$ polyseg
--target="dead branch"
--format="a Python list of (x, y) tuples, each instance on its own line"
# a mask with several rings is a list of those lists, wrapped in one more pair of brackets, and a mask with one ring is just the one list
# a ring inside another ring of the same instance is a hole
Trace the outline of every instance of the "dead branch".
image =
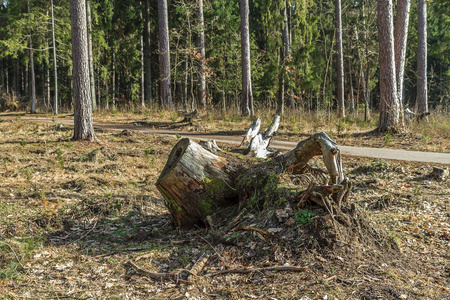
[(26, 269), (28, 268), (24, 266), (21, 262), (18, 256), (15, 251), (8, 243), (0, 241), (0, 243), (5, 245), (8, 246), (14, 255), (19, 264), (22, 268), (22, 269)]
[(253, 268), (252, 269), (248, 268), (235, 269), (223, 270), (218, 271), (204, 275), (203, 277), (209, 277), (233, 273), (239, 273), (244, 274), (256, 272), (271, 271), (279, 271), (298, 272), (302, 272), (306, 271), (309, 267), (306, 267), (284, 266), (272, 266), (274, 267)]
[(198, 275), (203, 269), (207, 262), (209, 258), (209, 255), (202, 255), (196, 262), (189, 271), (190, 274), (194, 276), (198, 276)]
[(243, 140), (239, 146), (239, 148), (246, 145), (248, 143), (258, 134), (261, 124), (261, 119), (258, 117), (257, 117), (247, 131), (245, 135)]
[(126, 267), (131, 267), (137, 274), (151, 278), (155, 280), (161, 280), (159, 281), (166, 280), (177, 280), (177, 277), (178, 273), (156, 273), (148, 271), (139, 267), (130, 260), (124, 263), (125, 268)]
[(273, 236), (274, 234), (275, 233), (266, 230), (250, 226), (242, 226), (234, 229), (231, 231), (245, 230), (258, 232), (265, 235)]

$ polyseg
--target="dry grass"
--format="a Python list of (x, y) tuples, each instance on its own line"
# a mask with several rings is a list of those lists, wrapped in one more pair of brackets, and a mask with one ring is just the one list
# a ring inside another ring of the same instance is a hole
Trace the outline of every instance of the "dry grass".
[[(328, 135), (342, 145), (366, 147), (380, 147), (409, 150), (437, 152), (450, 152), (450, 116), (449, 112), (435, 111), (428, 117), (428, 121), (412, 121), (401, 133), (380, 133), (376, 130), (378, 123), (377, 113), (372, 112), (372, 119), (368, 122), (364, 122), (363, 115), (359, 112), (355, 117), (337, 118), (335, 114), (325, 111), (321, 111), (312, 113), (300, 110), (287, 111), (281, 121), (279, 130), (277, 134), (277, 140), (296, 140), (324, 130)], [(209, 110), (200, 113), (193, 126), (182, 127), (181, 129), (203, 132), (237, 135), (243, 134), (253, 120), (249, 117), (243, 117), (236, 111), (224, 113), (217, 110)], [(95, 114), (94, 119), (99, 122), (128, 123), (152, 126), (156, 128), (160, 126), (165, 127), (182, 119), (176, 111), (158, 111), (145, 109), (133, 111), (100, 111)], [(260, 117), (262, 121), (262, 130), (266, 129), (272, 121), (275, 109), (256, 109), (255, 115)]]
[[(70, 129), (55, 123), (42, 123), (19, 119), (0, 120), (0, 295), (6, 299), (22, 298), (37, 299), (49, 298), (104, 299), (170, 299), (182, 296), (186, 299), (299, 299), (306, 296), (310, 299), (397, 299), (406, 295), (408, 299), (444, 299), (450, 292), (449, 287), (450, 189), (448, 181), (440, 182), (428, 177), (432, 167), (416, 163), (402, 163), (344, 157), (344, 168), (355, 185), (351, 200), (359, 207), (369, 227), (360, 229), (356, 239), (350, 244), (330, 238), (331, 230), (321, 219), (325, 213), (319, 208), (310, 206), (303, 208), (317, 216), (310, 221), (296, 216), (295, 204), (289, 199), (280, 199), (276, 207), (269, 207), (262, 211), (248, 209), (243, 224), (262, 228), (281, 228), (272, 239), (246, 231), (230, 233), (236, 241), (235, 246), (222, 244), (208, 231), (202, 228), (181, 231), (174, 228), (162, 200), (154, 185), (177, 138), (148, 135), (132, 132), (96, 131), (102, 144), (73, 142), (67, 139), (73, 134)], [(286, 264), (309, 267), (305, 273), (261, 272), (250, 274), (232, 274), (210, 278), (200, 277), (191, 285), (153, 281), (138, 275), (122, 265), (126, 260), (144, 257), (138, 263), (140, 267), (155, 272), (170, 272), (191, 267), (203, 252), (212, 255), (204, 272), (229, 268), (260, 267)], [(242, 131), (252, 121), (248, 118), (222, 119), (204, 114), (197, 122), (198, 129), (217, 131)], [(110, 122), (169, 122), (171, 117), (152, 112), (148, 114), (119, 114), (113, 117), (96, 115), (97, 119)], [(302, 124), (311, 131), (309, 122), (287, 116), (284, 127)], [(263, 123), (269, 125), (271, 114), (262, 115)], [(379, 179), (376, 184), (363, 183), (375, 177)], [(281, 212), (289, 217), (276, 217)], [(291, 138), (286, 131), (282, 136)]]

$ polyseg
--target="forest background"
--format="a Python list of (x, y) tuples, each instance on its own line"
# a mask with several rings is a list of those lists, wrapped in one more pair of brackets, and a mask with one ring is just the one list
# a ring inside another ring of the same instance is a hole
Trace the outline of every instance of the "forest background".
[[(280, 75), (284, 70), (286, 103), (289, 109), (300, 108), (307, 110), (333, 110), (336, 106), (337, 90), (335, 5), (333, 1), (289, 1), (285, 21), (282, 13), (284, 1), (249, 0), (249, 20), (252, 90), (256, 109), (276, 107)], [(168, 16), (170, 51), (170, 85), (174, 105), (179, 108), (195, 109), (198, 104), (223, 110), (241, 110), (241, 27), (239, 3), (221, 0), (189, 1), (168, 1)], [(57, 74), (58, 102), (66, 111), (72, 108), (72, 69), (69, 0), (53, 0), (53, 13), (50, 1), (2, 0), (0, 6), (0, 78), (2, 110), (28, 108), (31, 104), (31, 64), (35, 73), (35, 85), (38, 109), (42, 111), (55, 111), (55, 74)], [(91, 84), (93, 88), (93, 109), (105, 109), (150, 107), (157, 108), (160, 103), (159, 91), (158, 2), (153, 0), (138, 1), (122, 0), (88, 0), (88, 26), (92, 50)], [(345, 83), (344, 94), (348, 111), (364, 110), (368, 103), (371, 108), (379, 108), (379, 73), (377, 11), (377, 1), (344, 1), (342, 3), (342, 27)], [(450, 3), (442, 1), (428, 2), (428, 64), (427, 68), (429, 107), (440, 110), (447, 109), (450, 99)], [(417, 1), (412, 1), (405, 68), (404, 106), (415, 109), (417, 88)], [(291, 57), (284, 61), (282, 36), (287, 21)], [(205, 54), (200, 53), (199, 43), (202, 27), (198, 12), (200, 2), (203, 7)], [(205, 93), (202, 97), (201, 75), (204, 71), (206, 78)], [(52, 42), (52, 32), (55, 38), (55, 48)], [(52, 28), (52, 13), (55, 22)]]

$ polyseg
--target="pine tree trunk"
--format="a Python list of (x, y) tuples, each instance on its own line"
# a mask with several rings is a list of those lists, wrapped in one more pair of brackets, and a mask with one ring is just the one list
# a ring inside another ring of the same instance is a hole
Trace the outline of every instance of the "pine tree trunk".
[(152, 93), (151, 70), (151, 37), (150, 14), (150, 0), (145, 0), (144, 23), (144, 31), (143, 35), (144, 43), (143, 47), (144, 47), (144, 100), (151, 108), (152, 104)]
[(417, 62), (417, 101), (418, 113), (422, 115), (428, 112), (428, 106), (427, 83), (427, 5), (425, 0), (418, 0), (418, 39)]
[(251, 86), (251, 62), (250, 57), (249, 24), (249, 5), (248, 0), (240, 0), (240, 7), (241, 29), (241, 50), (242, 72), (242, 115), (248, 116), (253, 115), (253, 96)]
[(55, 35), (54, 17), (53, 4), (53, 0), (51, 0), (51, 8), (52, 28), (52, 38), (53, 50), (54, 70), (54, 114), (57, 115), (58, 113), (58, 85), (57, 64), (56, 48)]
[(394, 32), (392, 6), (392, 0), (378, 0), (378, 18), (379, 40), (380, 80), (380, 116), (378, 129), (383, 132), (390, 130), (397, 130), (399, 123), (399, 108), (395, 67), (394, 38)]
[(88, 43), (87, 38), (86, 11), (85, 0), (71, 0), (70, 5), (72, 36), (72, 55), (73, 65), (74, 119), (74, 133), (73, 140), (85, 140), (89, 141), (96, 140), (92, 122), (92, 110), (90, 86), (89, 73)]
[(283, 116), (284, 112), (285, 103), (284, 99), (285, 89), (286, 57), (289, 55), (289, 34), (288, 30), (287, 9), (287, 3), (288, 2), (284, 1), (284, 6), (281, 10), (281, 14), (283, 22), (282, 37), (282, 42), (283, 44), (281, 48), (280, 55), (280, 62), (281, 68), (279, 78), (278, 102), (278, 106), (277, 113), (278, 115)]
[(341, 4), (341, 0), (335, 0), (336, 27), (337, 53), (337, 95), (338, 113), (340, 117), (345, 117), (345, 108), (344, 87), (344, 71), (343, 54), (342, 35)]
[(351, 59), (349, 59), (349, 70), (348, 72), (349, 76), (350, 94), (351, 103), (352, 111), (353, 116), (355, 117), (356, 113), (355, 103), (354, 96), (353, 86), (352, 71)]
[(159, 56), (160, 66), (160, 96), (159, 94), (161, 105), (165, 108), (169, 108), (169, 109), (173, 108), (171, 91), (170, 66), (169, 36), (168, 23), (168, 13), (167, 0), (158, 0), (159, 33), (159, 40), (160, 52)]
[(0, 83), (1, 91), (5, 90), (4, 81), (4, 65), (3, 60), (0, 60)]
[[(292, 6), (290, 1), (286, 1), (287, 9), (287, 26), (288, 34), (287, 57), (291, 57), (292, 34), (291, 27), (292, 29)], [(295, 109), (295, 101), (294, 97), (293, 88), (289, 86), (289, 98), (288, 96), (289, 105), (292, 110)], [(288, 73), (289, 79), (290, 77)]]
[[(32, 113), (32, 114), (36, 113), (36, 85), (35, 78), (34, 61), (33, 46), (31, 29), (29, 32), (29, 42), (30, 56), (31, 86), (31, 109), (30, 113)], [(28, 13), (30, 16), (30, 1), (28, 0), (27, 4), (28, 4)]]
[(198, 0), (198, 4), (199, 6), (198, 11), (198, 15), (200, 30), (197, 41), (198, 43), (198, 51), (201, 56), (199, 63), (199, 76), (198, 97), (198, 101), (200, 108), (204, 108), (206, 105), (206, 81), (205, 66), (206, 62), (205, 51), (205, 40), (203, 8), (203, 0)]
[(92, 28), (91, 13), (90, 0), (86, 0), (87, 17), (88, 31), (88, 45), (89, 67), (90, 80), (91, 92), (91, 96), (92, 108), (94, 111), (97, 110), (97, 105), (96, 96), (94, 67), (93, 60), (93, 55), (92, 34)]
[[(46, 59), (45, 82), (46, 80), (45, 85), (46, 91), (45, 89), (47, 104), (47, 108), (51, 109), (51, 99), (50, 80), (50, 55), (49, 51), (47, 51), (46, 55)], [(49, 47), (50, 49), (50, 46)]]

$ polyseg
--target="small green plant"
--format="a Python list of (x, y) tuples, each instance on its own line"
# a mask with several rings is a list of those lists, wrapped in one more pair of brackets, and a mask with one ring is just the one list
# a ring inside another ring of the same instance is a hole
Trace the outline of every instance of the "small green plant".
[(181, 137), (181, 135), (177, 133), (176, 132), (176, 136), (179, 140)]
[(112, 109), (111, 114), (113, 116), (117, 116), (119, 114), (119, 110), (118, 110), (117, 106), (114, 105)]
[(415, 197), (417, 197), (421, 195), (422, 194), (422, 190), (418, 183), (417, 182), (414, 184), (413, 193)]
[(7, 164), (8, 160), (7, 157), (3, 157), (3, 164), (6, 170), (7, 168), (8, 170)]
[(27, 143), (25, 140), (21, 139), (20, 144), (23, 148), (25, 145), (26, 147)]
[(170, 119), (171, 119), (172, 122), (174, 122), (178, 119), (178, 115), (176, 111), (174, 111), (171, 115)]
[(105, 194), (105, 196), (107, 199), (111, 199), (112, 197), (112, 193), (113, 192), (109, 191)]
[(67, 138), (67, 143), (64, 143), (64, 146), (68, 147), (66, 148), (70, 148), (74, 145), (73, 144), (70, 137)]
[(343, 120), (336, 124), (337, 134), (340, 135), (341, 135), (342, 132), (346, 130), (347, 126), (347, 123)]
[(144, 150), (144, 157), (147, 158), (148, 158), (151, 153), (152, 153), (152, 149), (148, 148), (147, 148), (145, 149)]
[(426, 144), (430, 141), (431, 137), (429, 133), (427, 132), (425, 132), (422, 136), (422, 141), (425, 145)]
[(387, 132), (384, 137), (383, 140), (386, 145), (392, 142), (392, 138), (393, 138), (391, 133), (389, 132)]
[(298, 224), (306, 225), (307, 224), (312, 224), (315, 213), (309, 210), (305, 209), (297, 211), (294, 215), (294, 221)]
[(117, 198), (114, 204), (114, 207), (119, 213), (121, 210), (122, 205), (120, 204), (118, 199)]
[(62, 170), (64, 167), (64, 162), (62, 154), (63, 154), (62, 150), (58, 148), (55, 152), (57, 155), (57, 161), (58, 165)]

